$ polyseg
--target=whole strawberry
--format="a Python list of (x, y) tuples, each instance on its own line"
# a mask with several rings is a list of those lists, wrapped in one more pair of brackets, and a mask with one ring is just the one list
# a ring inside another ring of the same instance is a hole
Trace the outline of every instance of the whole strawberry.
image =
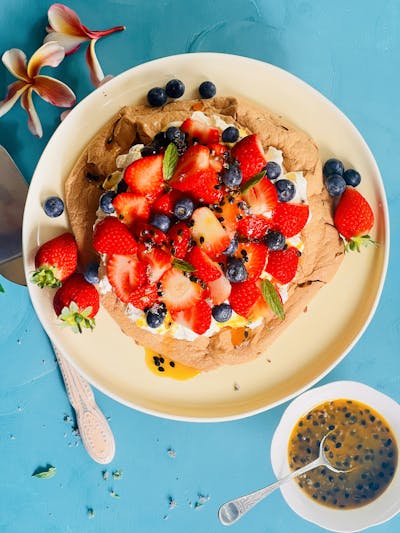
[(71, 326), (74, 332), (82, 333), (83, 328), (93, 329), (95, 324), (94, 318), (99, 309), (99, 296), (95, 287), (91, 284), (87, 282), (82, 274), (75, 273), (59, 288), (55, 294), (53, 301), (53, 306), (57, 316), (63, 321), (65, 326)]
[(67, 279), (70, 275), (74, 273), (77, 267), (78, 254), (78, 250), (74, 236), (68, 232), (48, 241), (41, 246), (37, 252), (35, 258), (35, 266), (36, 270), (32, 273), (31, 282), (37, 284), (40, 288), (49, 287), (53, 288), (60, 287), (63, 281)]
[(360, 247), (375, 243), (368, 234), (369, 230), (373, 227), (374, 221), (374, 214), (367, 200), (356, 190), (350, 187), (347, 187), (341, 197), (336, 209), (334, 219), (334, 223), (338, 231), (347, 240), (345, 251), (351, 250), (360, 252)]

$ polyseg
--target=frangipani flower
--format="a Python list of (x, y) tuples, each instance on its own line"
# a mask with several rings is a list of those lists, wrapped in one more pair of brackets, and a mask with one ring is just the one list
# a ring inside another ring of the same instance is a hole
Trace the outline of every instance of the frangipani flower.
[(76, 100), (74, 92), (66, 84), (53, 78), (39, 74), (42, 67), (46, 66), (57, 67), (65, 56), (64, 48), (56, 42), (48, 42), (43, 45), (33, 54), (28, 63), (25, 54), (22, 50), (14, 48), (3, 53), (2, 60), (5, 66), (18, 80), (8, 86), (8, 92), (4, 100), (0, 101), (0, 117), (10, 110), (21, 96), (21, 105), (28, 114), (28, 126), (31, 132), (38, 137), (42, 136), (43, 130), (32, 100), (32, 91), (36, 92), (44, 100), (58, 107), (70, 107), (74, 105)]
[(126, 26), (118, 26), (107, 30), (99, 31), (90, 30), (82, 24), (76, 12), (62, 4), (57, 3), (50, 6), (48, 13), (49, 26), (47, 28), (48, 35), (45, 38), (45, 42), (52, 41), (56, 41), (64, 47), (66, 55), (74, 53), (84, 41), (91, 41), (86, 53), (86, 60), (89, 67), (91, 82), (97, 87), (106, 81), (95, 52), (95, 44), (100, 38), (118, 31), (124, 31)]

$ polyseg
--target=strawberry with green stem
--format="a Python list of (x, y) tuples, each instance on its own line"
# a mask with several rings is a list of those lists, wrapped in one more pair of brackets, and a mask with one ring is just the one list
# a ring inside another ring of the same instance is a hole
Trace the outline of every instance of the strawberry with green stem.
[(60, 287), (65, 280), (74, 273), (77, 267), (78, 255), (78, 248), (74, 236), (67, 232), (44, 243), (37, 252), (35, 258), (35, 266), (36, 270), (32, 273), (31, 282), (35, 283), (41, 288), (47, 287), (54, 288)]
[(91, 284), (87, 282), (82, 274), (76, 273), (67, 279), (63, 285), (58, 289), (54, 296), (53, 302), (53, 306), (57, 316), (63, 321), (65, 326), (71, 327), (74, 332), (82, 333), (83, 329), (93, 329), (95, 325), (95, 316), (99, 309), (99, 295), (95, 287)]
[(366, 246), (372, 244), (378, 244), (370, 237), (368, 233), (374, 225), (374, 214), (367, 200), (356, 190), (351, 187), (347, 187), (340, 199), (335, 212), (334, 219), (335, 226), (346, 242), (345, 251), (361, 251), (361, 246)]

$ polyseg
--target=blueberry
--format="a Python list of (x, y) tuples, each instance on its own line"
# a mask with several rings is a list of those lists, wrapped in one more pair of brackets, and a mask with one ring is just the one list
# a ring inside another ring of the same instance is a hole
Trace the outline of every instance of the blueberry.
[(128, 186), (124, 179), (123, 179), (118, 183), (117, 190), (117, 194), (119, 194), (123, 192), (126, 192), (128, 188)]
[(181, 131), (179, 127), (173, 126), (171, 126), (166, 130), (165, 135), (168, 144), (169, 143), (184, 140), (185, 136), (184, 132)]
[(172, 98), (179, 98), (183, 95), (185, 91), (185, 87), (184, 83), (180, 80), (176, 79), (172, 79), (167, 83), (166, 88), (166, 95)]
[(239, 131), (236, 127), (232, 126), (228, 126), (222, 133), (222, 140), (223, 142), (232, 143), (236, 142), (239, 138)]
[(226, 276), (228, 280), (234, 283), (241, 282), (247, 279), (247, 272), (245, 267), (243, 263), (240, 259), (234, 258), (230, 258), (227, 264), (226, 271)]
[(234, 236), (231, 241), (229, 245), (222, 253), (225, 255), (231, 255), (235, 253), (238, 247), (238, 238), (235, 236)]
[(166, 308), (159, 304), (154, 304), (146, 313), (146, 321), (149, 327), (156, 328), (160, 326), (164, 321), (166, 314)]
[(99, 263), (97, 262), (92, 262), (87, 265), (87, 266), (84, 273), (84, 277), (86, 281), (92, 284), (96, 284), (99, 283), (98, 270), (99, 272)]
[(333, 158), (331, 158), (325, 162), (323, 169), (323, 175), (326, 177), (335, 174), (342, 176), (344, 172), (344, 168), (343, 164), (340, 160)]
[(232, 314), (232, 310), (231, 306), (227, 303), (222, 303), (222, 304), (214, 306), (212, 309), (212, 315), (214, 319), (218, 322), (225, 322), (229, 320), (231, 318)]
[(205, 99), (211, 98), (215, 96), (216, 92), (216, 86), (210, 81), (205, 81), (200, 84), (199, 89), (200, 96)]
[(159, 153), (159, 148), (157, 148), (154, 144), (150, 143), (150, 144), (144, 146), (141, 152), (142, 157), (145, 157), (155, 155)]
[(45, 210), (46, 215), (52, 218), (55, 218), (59, 216), (63, 213), (64, 209), (64, 204), (61, 198), (57, 197), (53, 196), (55, 197), (51, 197), (47, 198), (43, 206), (44, 212)]
[(284, 236), (281, 232), (273, 230), (275, 231), (269, 231), (265, 237), (265, 242), (269, 250), (276, 251), (284, 249), (286, 243), (285, 242), (285, 238)]
[(189, 219), (192, 215), (194, 210), (194, 203), (192, 199), (187, 197), (184, 197), (176, 202), (174, 208), (174, 215), (180, 220), (185, 220)]
[(361, 176), (359, 172), (353, 169), (349, 169), (344, 172), (343, 177), (347, 185), (354, 187), (356, 187), (360, 184), (361, 180)]
[(265, 168), (266, 172), (266, 175), (268, 179), (273, 180), (277, 179), (280, 176), (281, 172), (281, 168), (279, 164), (275, 162), (271, 161), (269, 162), (268, 162)]
[(155, 87), (155, 88), (150, 89), (148, 93), (147, 94), (147, 99), (149, 104), (153, 107), (160, 107), (164, 105), (167, 101), (167, 95), (165, 91), (165, 90), (159, 87)]
[(230, 188), (235, 188), (239, 186), (242, 181), (242, 175), (239, 165), (231, 164), (228, 168), (224, 168), (221, 175), (223, 183)]
[(275, 182), (275, 186), (277, 190), (278, 196), (278, 200), (281, 202), (288, 202), (293, 199), (296, 193), (296, 189), (295, 185), (291, 180), (285, 179), (280, 179)]
[(115, 211), (114, 207), (112, 203), (116, 195), (116, 193), (112, 191), (107, 191), (109, 192), (106, 192), (101, 196), (99, 201), (99, 205), (102, 211), (107, 214), (111, 214), (115, 212)]
[(171, 225), (171, 221), (169, 217), (166, 215), (159, 213), (154, 213), (150, 219), (150, 224), (165, 233), (168, 231)]
[(187, 147), (186, 142), (186, 138), (185, 133), (180, 130), (180, 128), (174, 126), (170, 126), (165, 132), (167, 144), (172, 142), (177, 146), (179, 155), (183, 154)]
[(334, 197), (339, 196), (345, 191), (346, 187), (346, 183), (344, 179), (341, 175), (335, 174), (334, 174), (327, 177), (325, 183), (326, 188), (330, 196)]
[(163, 131), (156, 134), (152, 142), (155, 146), (163, 147), (167, 146), (168, 142), (166, 138), (166, 133)]

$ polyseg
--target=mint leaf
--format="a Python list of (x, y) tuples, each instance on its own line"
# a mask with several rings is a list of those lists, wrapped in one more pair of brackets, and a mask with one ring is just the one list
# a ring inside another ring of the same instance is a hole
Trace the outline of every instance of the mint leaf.
[(285, 318), (283, 306), (279, 295), (276, 289), (272, 283), (268, 280), (264, 279), (261, 284), (261, 289), (264, 299), (276, 316), (282, 320)]
[(241, 190), (242, 194), (243, 193), (247, 192), (249, 189), (253, 187), (260, 182), (262, 178), (266, 175), (266, 170), (262, 170), (262, 171), (258, 173), (247, 181), (242, 187)]
[(48, 479), (52, 477), (56, 474), (56, 467), (50, 466), (49, 466), (45, 468), (40, 468), (36, 469), (34, 473), (33, 472), (32, 477), (34, 477), (42, 479)]
[(117, 480), (122, 479), (123, 475), (123, 471), (120, 469), (113, 472), (112, 471), (112, 476), (114, 480)]
[(178, 150), (174, 143), (170, 143), (167, 148), (164, 154), (163, 165), (163, 176), (165, 181), (169, 181), (172, 177), (176, 168), (179, 159)]
[(5, 291), (2, 285), (1, 284), (0, 282), (0, 293), (5, 293)]
[(189, 263), (181, 259), (175, 258), (172, 262), (172, 266), (179, 270), (183, 271), (184, 272), (192, 272), (196, 270), (196, 268)]

